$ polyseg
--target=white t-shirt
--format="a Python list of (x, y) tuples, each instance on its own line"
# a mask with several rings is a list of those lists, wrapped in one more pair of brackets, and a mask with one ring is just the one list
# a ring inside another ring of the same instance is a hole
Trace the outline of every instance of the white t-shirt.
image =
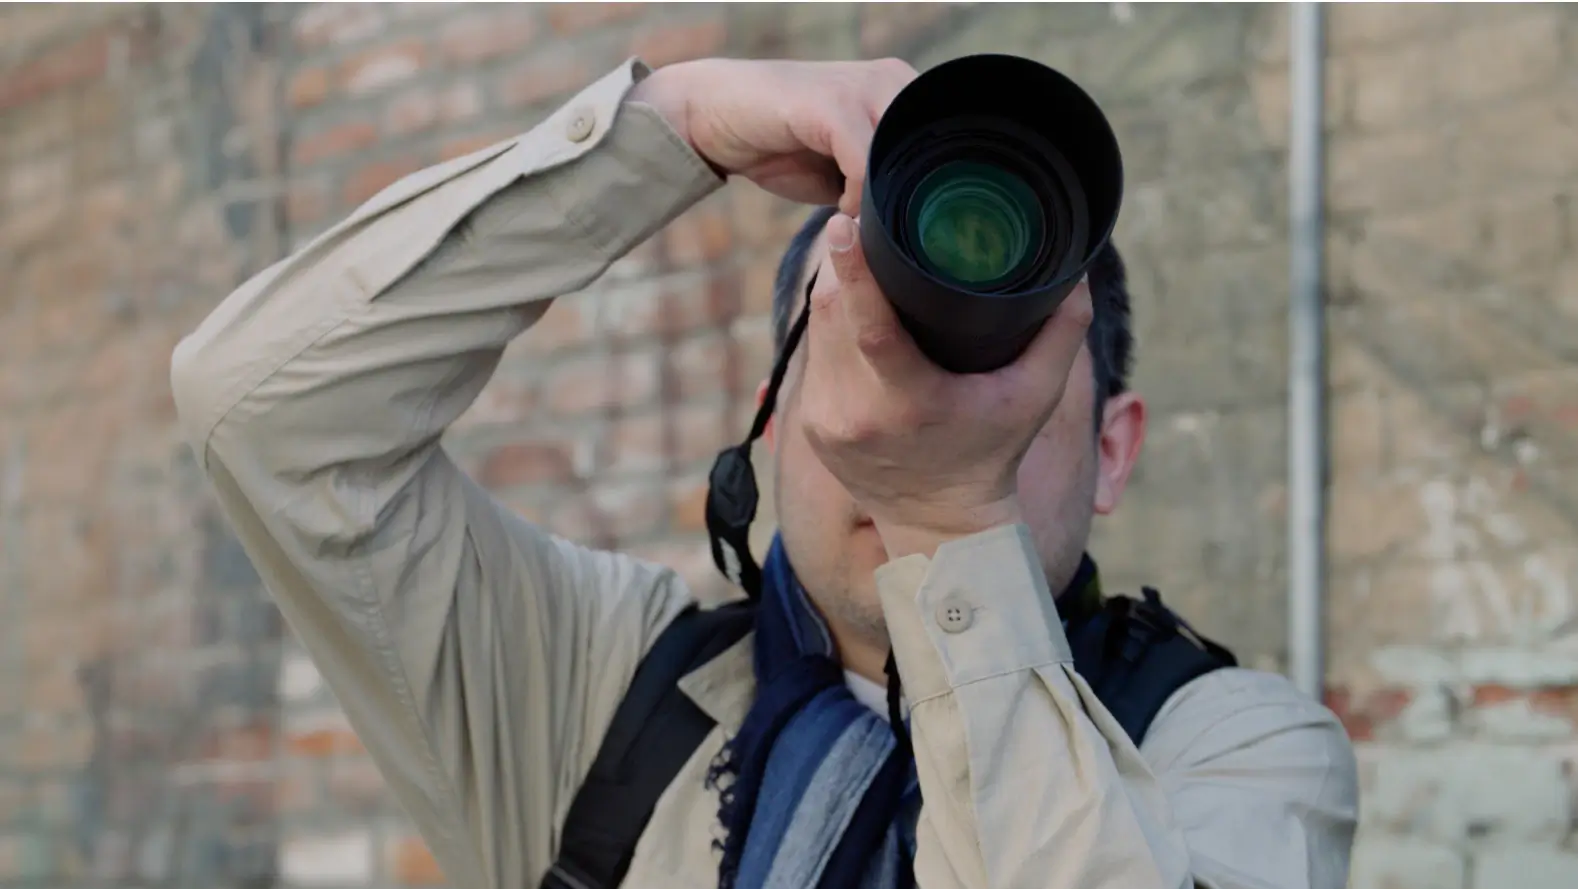
[[(878, 714), (885, 722), (889, 719), (886, 687), (851, 671), (845, 670), (846, 684), (855, 698)], [(901, 711), (907, 716), (907, 703), (901, 698)]]

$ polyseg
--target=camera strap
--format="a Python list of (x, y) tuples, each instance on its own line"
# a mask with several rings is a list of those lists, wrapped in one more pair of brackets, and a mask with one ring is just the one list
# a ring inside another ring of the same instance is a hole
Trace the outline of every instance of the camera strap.
[[(764, 433), (771, 418), (792, 357), (808, 326), (811, 293), (818, 278), (814, 271), (805, 288), (805, 303), (789, 332), (772, 370), (766, 392), (744, 441), (719, 453), (710, 472), (705, 515), (714, 563), (730, 582), (742, 588), (752, 602), (759, 600), (762, 589), (762, 570), (750, 552), (749, 535), (759, 504), (760, 494), (751, 458), (752, 446)], [(911, 743), (902, 711), (902, 689), (894, 655), (890, 650), (885, 666), (889, 723), (901, 748), (909, 751)]]
[(808, 299), (817, 279), (814, 272), (805, 289), (805, 304), (789, 332), (772, 370), (766, 392), (744, 441), (719, 453), (710, 472), (705, 517), (714, 563), (730, 582), (742, 588), (753, 602), (759, 599), (762, 587), (761, 569), (750, 552), (749, 535), (759, 504), (759, 490), (751, 458), (752, 445), (763, 435), (772, 416), (791, 359), (808, 326), (810, 304)]

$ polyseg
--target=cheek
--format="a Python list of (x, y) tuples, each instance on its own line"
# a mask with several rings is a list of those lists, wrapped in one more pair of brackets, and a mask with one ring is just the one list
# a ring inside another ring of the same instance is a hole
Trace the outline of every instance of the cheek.
[[(1089, 508), (1090, 503), (1076, 504), (1074, 498), (1088, 499), (1094, 494), (1090, 489), (1094, 475), (1095, 443), (1088, 414), (1090, 408), (1088, 399), (1075, 399), (1061, 405), (1041, 434), (1035, 438), (1020, 467), (1018, 478), (1021, 502), (1027, 513), (1045, 517), (1057, 515), (1065, 507)], [(1088, 417), (1084, 422), (1079, 422), (1079, 417)]]
[(782, 502), (795, 504), (815, 510), (818, 504), (830, 504), (849, 500), (848, 494), (820, 461), (806, 438), (792, 419), (778, 429), (777, 457), (778, 496)]

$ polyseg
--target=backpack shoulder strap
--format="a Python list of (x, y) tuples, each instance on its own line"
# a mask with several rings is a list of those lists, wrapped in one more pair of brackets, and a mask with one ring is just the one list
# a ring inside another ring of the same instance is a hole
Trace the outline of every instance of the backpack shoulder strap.
[(1162, 603), (1158, 591), (1145, 587), (1142, 600), (1121, 596), (1109, 598), (1097, 612), (1071, 626), (1069, 634), (1075, 668), (1134, 742), (1139, 746), (1157, 713), (1177, 690), (1203, 675), (1220, 668), (1237, 666), (1236, 657), (1226, 648), (1199, 635), (1184, 620)]
[(542, 880), (542, 889), (615, 889), (624, 878), (635, 849), (658, 800), (715, 724), (677, 685), (681, 678), (739, 641), (754, 625), (754, 602), (742, 601), (708, 609), (693, 607), (679, 614), (658, 638), (640, 664), (616, 712), (592, 766), (570, 808), (555, 862)]

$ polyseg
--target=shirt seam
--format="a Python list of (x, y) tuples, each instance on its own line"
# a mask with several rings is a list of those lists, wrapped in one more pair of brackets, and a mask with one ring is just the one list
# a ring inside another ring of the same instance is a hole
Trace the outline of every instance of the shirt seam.
[(1016, 667), (998, 670), (960, 682), (950, 681), (947, 688), (916, 699), (913, 705), (917, 706), (922, 703), (962, 691), (983, 682), (1028, 672), (1034, 673), (1038, 670), (1049, 667), (1061, 667), (1068, 664), (1068, 660), (1053, 659)]
[[(299, 345), (267, 361), (259, 358), (256, 371), (243, 376), (227, 389), (218, 402), (222, 406), (208, 423), (201, 439), (201, 459), (205, 469), (211, 441), (220, 427), (249, 396), (344, 323), (361, 314), (353, 301), (362, 297), (361, 307), (368, 310), (379, 296), (396, 286), (413, 271), (421, 268), (422, 260), (418, 260), (406, 274), (395, 279), (373, 294), (359, 275), (360, 264), (347, 267), (325, 283), (324, 289), (340, 293), (334, 309), (316, 325), (303, 329)], [(436, 184), (410, 200), (414, 200), (505, 159), (510, 153), (518, 150), (522, 140), (518, 137), (514, 144), (493, 157), (456, 174), (445, 182)], [(517, 176), (483, 197), (444, 234), (428, 253), (438, 250), (465, 218), (521, 176)], [(283, 279), (301, 271), (291, 267), (280, 268), (277, 278), (268, 285), (270, 291), (287, 285)], [(467, 255), (474, 242), (467, 241), (452, 259)], [(362, 220), (362, 225), (374, 224), (378, 217)]]
[(442, 798), (433, 800), (439, 805), (442, 838), (446, 844), (457, 845), (456, 833), (469, 834), (461, 814), (463, 810), (456, 785), (444, 774), (434, 750), (430, 732), (418, 712), (407, 674), (391, 641), (384, 609), (373, 594), (376, 586), (363, 559), (351, 563), (353, 578), (358, 589), (355, 600), (374, 634), (373, 649), (377, 654), (386, 678), (390, 683), (399, 703), (402, 717), (421, 741), (421, 756), (428, 779)]
[(316, 323), (300, 330), (299, 339), (287, 340), (281, 351), (286, 354), (269, 357), (268, 361), (261, 357), (254, 362), (252, 372), (244, 374), (224, 390), (222, 397), (215, 399), (219, 406), (204, 424), (199, 450), (205, 472), (209, 461), (207, 455), (220, 428), (251, 394), (351, 318), (353, 313), (347, 303), (357, 294), (354, 287), (341, 289), (342, 293), (331, 312)]

